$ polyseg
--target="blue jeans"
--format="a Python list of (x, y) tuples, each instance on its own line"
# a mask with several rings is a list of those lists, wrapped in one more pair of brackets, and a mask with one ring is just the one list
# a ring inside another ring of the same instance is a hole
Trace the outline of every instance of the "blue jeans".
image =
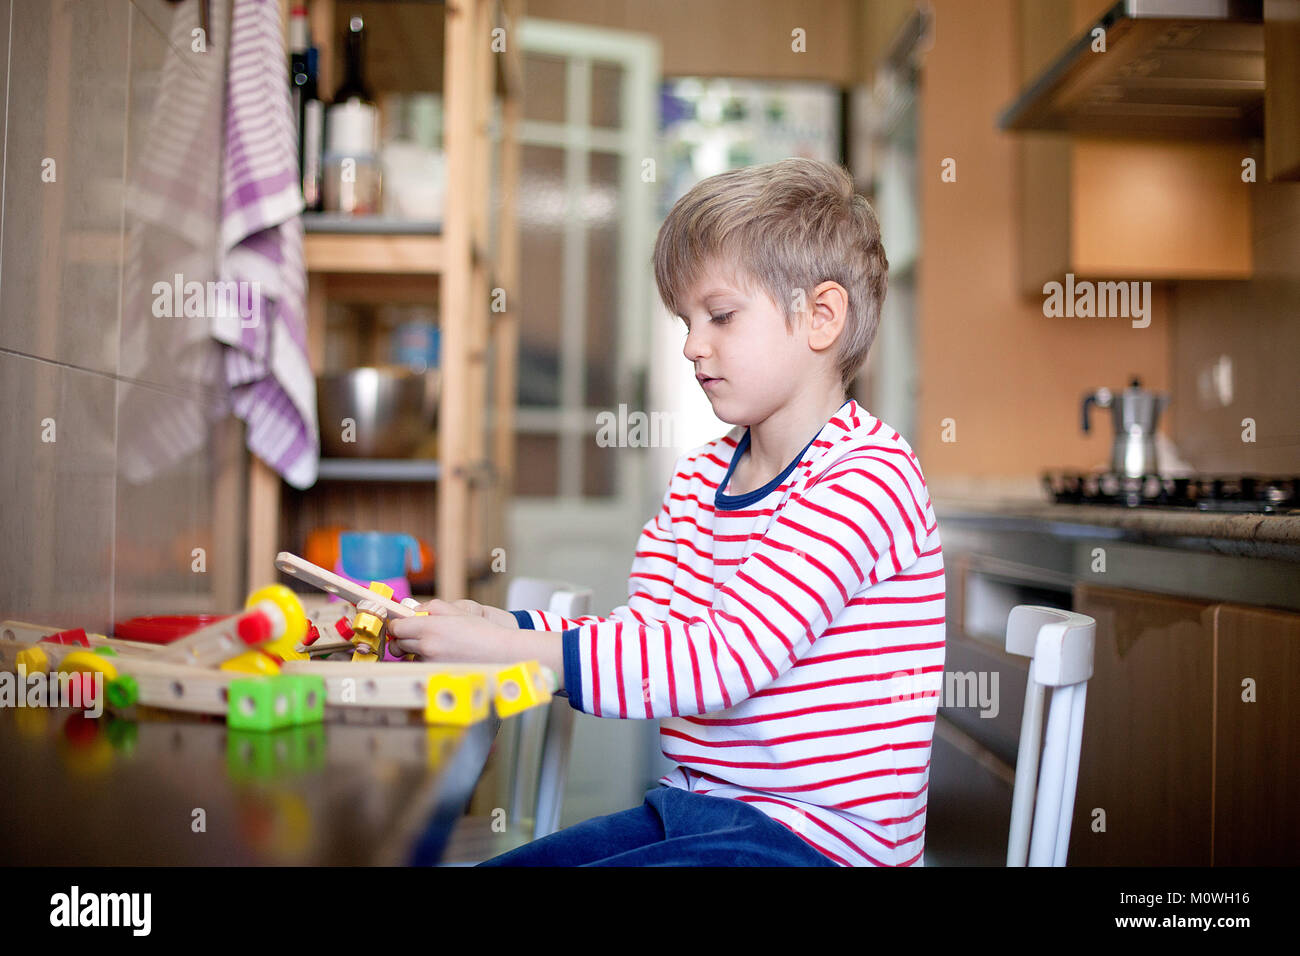
[(663, 784), (647, 794), (643, 806), (594, 818), (478, 864), (489, 866), (838, 866), (795, 834), (750, 805), (737, 800), (690, 792)]

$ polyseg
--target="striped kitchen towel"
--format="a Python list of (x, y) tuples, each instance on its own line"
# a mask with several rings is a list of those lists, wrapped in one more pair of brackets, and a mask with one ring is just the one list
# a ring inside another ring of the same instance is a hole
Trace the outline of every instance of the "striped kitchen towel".
[(315, 384), (308, 359), (306, 332), (306, 280), (295, 130), (289, 95), (287, 61), (277, 0), (235, 0), (232, 16), (226, 90), (221, 241), (221, 275), (230, 293), (219, 299), (211, 317), (211, 334), (227, 347), (225, 369), (232, 409), (247, 425), (247, 446), (297, 488), (315, 484), (319, 460)]

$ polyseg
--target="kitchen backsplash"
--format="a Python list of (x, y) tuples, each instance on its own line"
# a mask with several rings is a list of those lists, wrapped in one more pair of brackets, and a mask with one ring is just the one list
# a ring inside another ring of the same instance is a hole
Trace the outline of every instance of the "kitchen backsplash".
[(1199, 471), (1300, 475), (1300, 389), (1296, 384), (1296, 357), (1300, 355), (1300, 183), (1260, 183), (1255, 187), (1253, 197), (1253, 247), (1256, 274), (1249, 281), (1177, 282), (1170, 289), (1172, 396), (1169, 425), (1180, 455)]

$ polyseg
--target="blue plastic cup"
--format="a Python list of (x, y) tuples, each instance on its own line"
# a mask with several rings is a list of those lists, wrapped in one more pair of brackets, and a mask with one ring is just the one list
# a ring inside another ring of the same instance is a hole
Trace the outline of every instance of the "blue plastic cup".
[(404, 534), (373, 532), (347, 532), (340, 535), (340, 557), (344, 572), (348, 577), (365, 580), (385, 580), (406, 577), (408, 569), (414, 572), (422, 571), (418, 541), (410, 535)]

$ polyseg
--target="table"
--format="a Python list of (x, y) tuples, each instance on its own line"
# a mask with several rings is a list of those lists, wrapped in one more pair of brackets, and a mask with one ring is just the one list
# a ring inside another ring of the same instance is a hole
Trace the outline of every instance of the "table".
[(130, 722), (106, 714), (96, 720), (72, 709), (0, 708), (0, 865), (404, 865), (419, 843), (422, 860), (436, 859), (474, 790), (501, 722), (493, 717), (467, 728), (384, 726), (331, 722), (268, 733), (229, 730), (223, 722), (187, 715)]

